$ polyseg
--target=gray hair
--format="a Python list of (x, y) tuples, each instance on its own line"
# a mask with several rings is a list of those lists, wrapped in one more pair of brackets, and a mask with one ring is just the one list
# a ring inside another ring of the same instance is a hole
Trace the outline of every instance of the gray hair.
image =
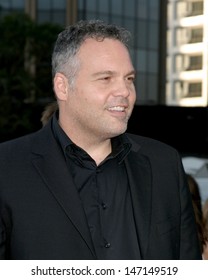
[(56, 41), (52, 55), (52, 72), (53, 78), (57, 72), (63, 73), (69, 80), (69, 84), (72, 86), (75, 76), (79, 68), (79, 62), (76, 55), (83, 42), (88, 38), (93, 38), (99, 41), (101, 41), (107, 38), (118, 40), (122, 43), (127, 47), (130, 39), (130, 32), (123, 28), (116, 25), (106, 23), (100, 20), (94, 20), (84, 21), (82, 20), (77, 23), (68, 27), (58, 35), (57, 41)]

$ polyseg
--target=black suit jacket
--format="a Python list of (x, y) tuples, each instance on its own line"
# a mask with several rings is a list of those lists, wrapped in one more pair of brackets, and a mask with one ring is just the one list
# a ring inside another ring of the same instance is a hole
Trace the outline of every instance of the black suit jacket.
[[(65, 162), (63, 154), (53, 135), (50, 121), (46, 126), (36, 133), (4, 143), (0, 145), (0, 259), (96, 259), (96, 257), (82, 204)], [(125, 160), (126, 167), (129, 180), (137, 231), (140, 247), (141, 259), (201, 259), (201, 254), (198, 241), (191, 200), (180, 158), (177, 152), (172, 148), (155, 140), (133, 135), (128, 135), (132, 145), (132, 149)]]

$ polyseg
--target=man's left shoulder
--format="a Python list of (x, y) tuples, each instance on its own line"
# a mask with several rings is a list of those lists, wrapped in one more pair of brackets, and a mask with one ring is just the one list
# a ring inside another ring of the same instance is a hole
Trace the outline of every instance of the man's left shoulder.
[(132, 144), (133, 147), (139, 147), (140, 152), (149, 153), (161, 153), (178, 154), (178, 153), (177, 149), (170, 145), (166, 143), (159, 141), (159, 140), (144, 136), (128, 133), (126, 135)]

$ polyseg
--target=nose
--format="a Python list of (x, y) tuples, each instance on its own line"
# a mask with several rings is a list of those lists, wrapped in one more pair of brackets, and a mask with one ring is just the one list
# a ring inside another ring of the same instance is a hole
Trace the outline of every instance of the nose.
[(124, 79), (123, 79), (119, 81), (118, 82), (114, 91), (114, 95), (117, 96), (127, 97), (133, 93), (134, 93), (135, 89), (133, 84), (129, 83), (129, 81)]

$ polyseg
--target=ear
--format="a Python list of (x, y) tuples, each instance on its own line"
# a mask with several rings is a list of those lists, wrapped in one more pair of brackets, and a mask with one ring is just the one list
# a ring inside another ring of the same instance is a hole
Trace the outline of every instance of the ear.
[(69, 87), (68, 82), (68, 80), (64, 74), (60, 73), (56, 73), (54, 79), (54, 89), (57, 99), (61, 101), (65, 101), (67, 99)]

